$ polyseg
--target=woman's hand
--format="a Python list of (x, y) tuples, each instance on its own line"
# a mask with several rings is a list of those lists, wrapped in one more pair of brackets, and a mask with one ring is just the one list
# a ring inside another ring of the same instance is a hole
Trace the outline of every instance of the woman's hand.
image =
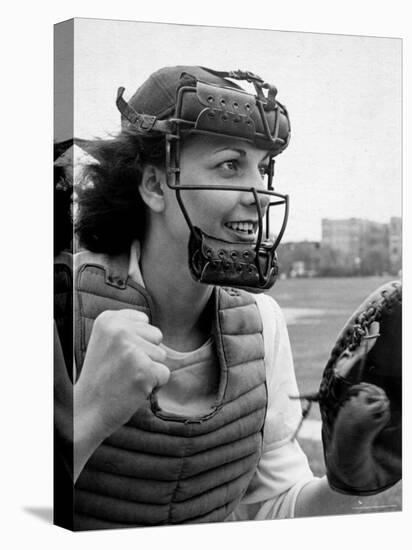
[(75, 461), (74, 470), (76, 479), (87, 460), (101, 442), (117, 429), (127, 422), (130, 418), (144, 403), (154, 389), (165, 384), (169, 379), (170, 371), (164, 364), (166, 353), (160, 346), (162, 335), (159, 329), (149, 324), (148, 318), (144, 313), (128, 309), (117, 311), (105, 311), (95, 319), (80, 377), (74, 387), (74, 453)]

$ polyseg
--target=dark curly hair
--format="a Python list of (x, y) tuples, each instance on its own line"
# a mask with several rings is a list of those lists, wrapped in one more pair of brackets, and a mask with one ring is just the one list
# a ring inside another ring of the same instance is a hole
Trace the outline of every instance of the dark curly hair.
[(82, 180), (77, 187), (77, 213), (75, 227), (80, 246), (94, 252), (101, 252), (109, 254), (117, 254), (129, 250), (132, 240), (143, 238), (145, 223), (145, 206), (138, 191), (144, 166), (149, 163), (163, 168), (165, 164), (165, 137), (156, 137), (144, 138), (132, 128), (122, 130), (116, 137), (89, 142), (87, 150), (98, 162), (86, 166)]
[[(73, 188), (73, 183), (67, 167), (63, 164), (54, 164), (54, 192), (53, 196), (54, 232), (54, 255), (57, 256), (60, 252), (65, 251), (72, 252), (73, 227), (72, 212)], [(54, 143), (53, 149), (55, 162), (70, 149), (73, 144), (73, 139)], [(65, 162), (70, 165), (70, 158)]]

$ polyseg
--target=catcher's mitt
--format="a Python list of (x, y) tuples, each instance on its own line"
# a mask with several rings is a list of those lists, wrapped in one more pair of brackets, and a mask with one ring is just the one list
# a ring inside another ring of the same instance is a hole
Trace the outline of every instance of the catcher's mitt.
[(322, 420), (322, 437), (327, 475), (330, 486), (337, 491), (348, 494), (371, 495), (387, 489), (401, 479), (402, 471), (401, 449), (402, 445), (402, 293), (400, 282), (392, 282), (384, 285), (372, 293), (359, 307), (348, 320), (338, 337), (324, 371), (319, 391), (315, 394), (298, 397), (308, 401), (308, 406), (303, 411), (302, 421), (307, 416), (312, 402), (319, 402)]
[(325, 369), (319, 391), (315, 399), (319, 402), (322, 419), (322, 437), (327, 475), (330, 486), (339, 492), (361, 495), (375, 494), (392, 486), (401, 479), (401, 444), (402, 352), (402, 300), (401, 283), (391, 282), (380, 287), (367, 298), (347, 321), (337, 340)]

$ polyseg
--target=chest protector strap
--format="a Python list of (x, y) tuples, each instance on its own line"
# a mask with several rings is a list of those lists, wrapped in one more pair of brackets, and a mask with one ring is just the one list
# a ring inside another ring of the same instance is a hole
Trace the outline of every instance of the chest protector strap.
[[(75, 498), (75, 530), (185, 523), (214, 522), (226, 519), (241, 499), (255, 471), (261, 454), (262, 434), (267, 404), (262, 323), (254, 297), (247, 292), (231, 289), (215, 288), (213, 334), (219, 366), (220, 379), (214, 406), (203, 417), (189, 417), (167, 414), (159, 408), (154, 397), (136, 412), (129, 422), (108, 438), (91, 457), (76, 483)], [(128, 257), (113, 258), (82, 252), (76, 259), (75, 293), (76, 355), (79, 377), (94, 320), (102, 311), (129, 308), (145, 312), (154, 325), (152, 302), (146, 290), (127, 277)]]
[(73, 254), (64, 251), (54, 258), (54, 317), (69, 377), (72, 378), (73, 356)]

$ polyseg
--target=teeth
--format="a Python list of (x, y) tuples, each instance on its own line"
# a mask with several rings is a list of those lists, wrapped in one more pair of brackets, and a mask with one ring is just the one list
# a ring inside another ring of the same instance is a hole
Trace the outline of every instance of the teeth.
[(247, 233), (253, 233), (253, 228), (254, 224), (251, 222), (229, 222), (225, 224), (227, 225), (226, 226), (233, 230), (237, 231), (241, 231)]

